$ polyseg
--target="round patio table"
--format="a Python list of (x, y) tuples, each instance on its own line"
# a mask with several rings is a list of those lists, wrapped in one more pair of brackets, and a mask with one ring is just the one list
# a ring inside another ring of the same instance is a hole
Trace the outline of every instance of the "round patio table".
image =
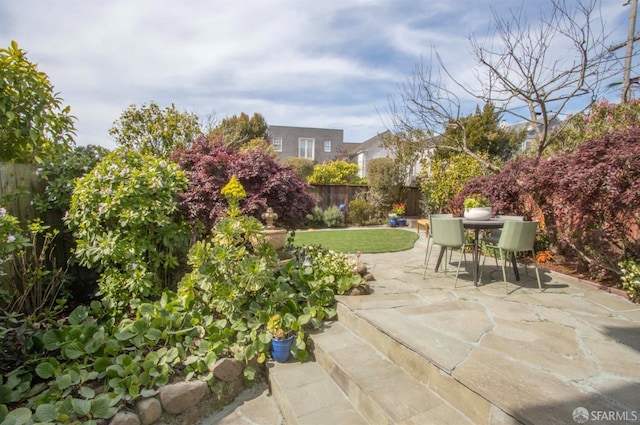
[[(478, 285), (479, 275), (479, 238), (480, 230), (485, 230), (498, 229), (504, 227), (505, 220), (502, 220), (494, 218), (487, 220), (471, 220), (463, 218), (463, 225), (465, 229), (470, 229), (474, 231), (473, 265), (473, 282), (476, 287)], [(515, 254), (512, 253), (511, 259), (513, 266), (516, 280), (519, 280), (519, 274), (516, 261)], [(442, 247), (436, 263), (435, 270), (437, 272), (445, 250)]]

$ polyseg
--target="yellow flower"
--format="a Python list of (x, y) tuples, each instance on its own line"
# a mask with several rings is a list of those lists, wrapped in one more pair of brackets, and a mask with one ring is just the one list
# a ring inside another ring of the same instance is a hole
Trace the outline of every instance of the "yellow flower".
[(227, 184), (221, 189), (221, 194), (227, 198), (227, 199), (237, 201), (246, 197), (246, 192), (243, 186), (238, 180), (234, 174)]

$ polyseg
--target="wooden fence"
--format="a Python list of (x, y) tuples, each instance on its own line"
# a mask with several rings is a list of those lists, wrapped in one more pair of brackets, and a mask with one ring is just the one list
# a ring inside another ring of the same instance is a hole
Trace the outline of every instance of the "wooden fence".
[(8, 212), (17, 217), (22, 221), (30, 220), (39, 216), (32, 202), (34, 194), (40, 194), (44, 193), (44, 184), (38, 181), (36, 174), (37, 166), (29, 164), (0, 163), (0, 204), (7, 209)]
[[(350, 201), (364, 195), (370, 189), (365, 185), (312, 185), (308, 191), (313, 195), (317, 202), (317, 205), (323, 209), (333, 206), (348, 205)], [(412, 217), (416, 217), (421, 215), (420, 204), (420, 191), (418, 187), (405, 187), (405, 215)]]

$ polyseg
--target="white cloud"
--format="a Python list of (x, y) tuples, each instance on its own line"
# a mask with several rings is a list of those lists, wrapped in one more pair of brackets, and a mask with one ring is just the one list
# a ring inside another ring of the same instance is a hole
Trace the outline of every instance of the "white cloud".
[[(460, 78), (469, 78), (471, 66), (467, 36), (472, 32), (482, 36), (491, 22), (490, 5), (501, 11), (513, 5), (510, 0), (470, 0), (457, 2), (428, 0), (336, 0), (226, 1), (112, 0), (104, 2), (73, 0), (42, 1), (38, 0), (0, 0), (0, 44), (6, 47), (13, 38), (51, 79), (56, 89), (78, 118), (78, 143), (114, 146), (107, 131), (126, 107), (155, 101), (162, 105), (173, 103), (179, 108), (205, 116), (215, 112), (219, 119), (242, 112), (262, 114), (271, 124), (337, 128), (344, 128), (346, 141), (363, 141), (385, 129), (378, 111), (386, 108), (386, 98), (412, 73), (414, 65), (435, 46), (453, 73)], [(605, 12), (617, 26), (625, 9), (606, 4)]]

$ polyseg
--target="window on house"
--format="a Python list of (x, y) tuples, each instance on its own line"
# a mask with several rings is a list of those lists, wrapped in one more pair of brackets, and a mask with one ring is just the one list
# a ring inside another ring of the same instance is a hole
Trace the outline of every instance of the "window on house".
[(331, 140), (325, 140), (324, 143), (324, 152), (327, 153), (331, 152)]
[(276, 137), (272, 138), (272, 144), (276, 152), (282, 152), (282, 137)]
[(299, 157), (306, 158), (314, 160), (314, 144), (315, 140), (312, 138), (299, 138)]

